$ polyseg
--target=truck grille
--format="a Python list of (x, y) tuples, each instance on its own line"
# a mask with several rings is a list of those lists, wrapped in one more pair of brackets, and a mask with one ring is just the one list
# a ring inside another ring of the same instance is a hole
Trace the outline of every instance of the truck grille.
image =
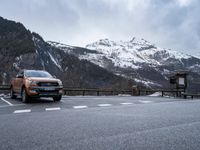
[(56, 82), (40, 82), (39, 81), (38, 86), (57, 86), (60, 85)]

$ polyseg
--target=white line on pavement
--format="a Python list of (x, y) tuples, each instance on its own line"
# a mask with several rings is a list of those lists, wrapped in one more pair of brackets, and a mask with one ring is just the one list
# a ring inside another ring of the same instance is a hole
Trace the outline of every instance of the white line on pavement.
[(99, 107), (105, 107), (112, 106), (112, 104), (98, 104)]
[(119, 103), (122, 105), (130, 105), (134, 103), (132, 103)]
[(50, 111), (61, 110), (61, 108), (59, 107), (54, 107), (52, 108), (45, 108), (46, 111)]
[(12, 113), (28, 113), (32, 111), (29, 109), (25, 109), (23, 110), (16, 110)]
[(140, 103), (145, 103), (143, 104), (152, 103), (152, 101), (147, 101), (139, 100)]
[(13, 104), (3, 98), (0, 99), (8, 104), (8, 105), (13, 106)]
[[(11, 106), (14, 106), (12, 107), (17, 106), (22, 106), (26, 104), (15, 104)], [(0, 107), (1, 108), (10, 107), (10, 105), (3, 105), (1, 106)]]
[(73, 106), (74, 109), (79, 109), (88, 108), (88, 106)]

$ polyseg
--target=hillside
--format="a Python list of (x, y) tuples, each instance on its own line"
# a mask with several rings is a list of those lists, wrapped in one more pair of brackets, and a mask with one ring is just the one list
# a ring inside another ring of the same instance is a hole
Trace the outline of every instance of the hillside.
[(72, 54), (66, 53), (62, 50), (51, 46), (51, 45), (44, 41), (42, 37), (36, 33), (32, 33), (28, 30), (20, 23), (18, 23), (1, 18), (0, 19), (0, 36), (1, 40), (0, 47), (0, 59), (1, 63), (0, 70), (0, 84), (9, 84), (10, 79), (21, 69), (43, 69), (48, 71), (53, 75), (55, 75), (63, 81), (64, 86), (71, 87), (82, 87), (105, 88), (127, 88), (133, 85), (133, 82), (121, 77), (117, 76), (110, 72), (86, 60), (81, 60)]

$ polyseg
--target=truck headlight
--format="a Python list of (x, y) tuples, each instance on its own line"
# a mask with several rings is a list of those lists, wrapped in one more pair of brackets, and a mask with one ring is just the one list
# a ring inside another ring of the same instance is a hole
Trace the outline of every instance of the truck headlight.
[(31, 81), (30, 84), (30, 86), (37, 86), (37, 83), (39, 82), (35, 81)]

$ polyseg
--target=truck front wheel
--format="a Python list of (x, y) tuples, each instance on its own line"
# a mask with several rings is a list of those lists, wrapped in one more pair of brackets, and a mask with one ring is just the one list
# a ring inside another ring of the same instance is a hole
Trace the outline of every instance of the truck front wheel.
[(62, 97), (60, 94), (59, 96), (53, 97), (53, 100), (56, 101), (60, 101)]
[(28, 96), (26, 91), (25, 88), (22, 88), (21, 97), (22, 97), (22, 101), (23, 103), (27, 103), (29, 99), (29, 96)]

